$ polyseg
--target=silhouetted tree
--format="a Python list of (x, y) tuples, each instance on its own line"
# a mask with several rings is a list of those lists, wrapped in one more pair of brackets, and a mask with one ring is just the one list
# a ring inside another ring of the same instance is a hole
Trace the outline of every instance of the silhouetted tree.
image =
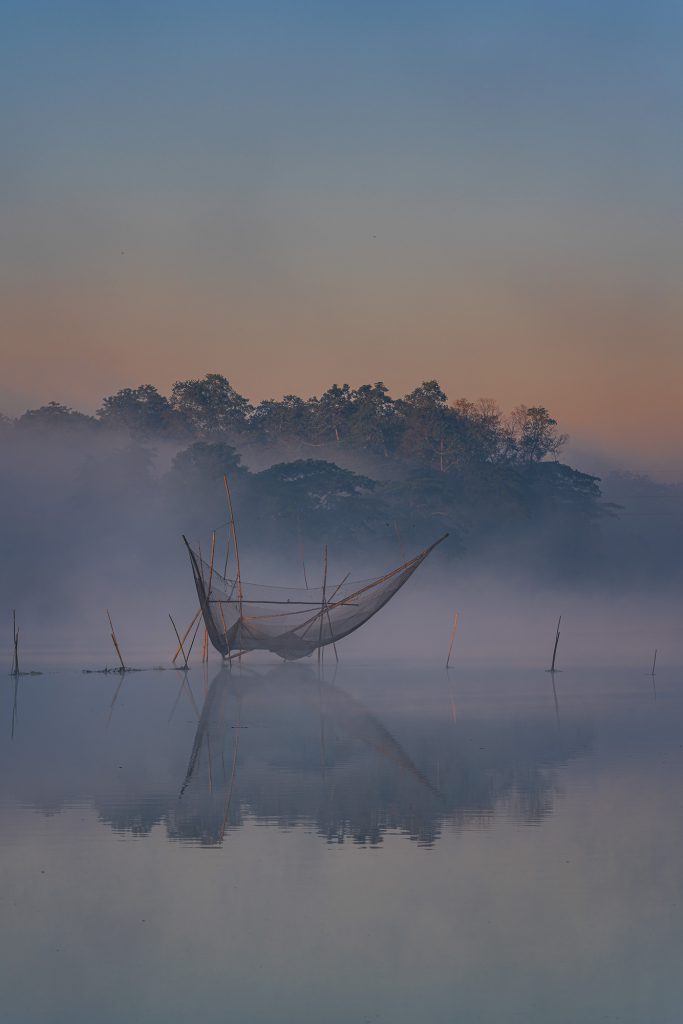
[(67, 406), (53, 401), (36, 409), (28, 410), (15, 422), (20, 430), (29, 429), (37, 431), (43, 430), (54, 431), (80, 431), (96, 429), (99, 425), (95, 418), (74, 410)]
[(100, 422), (109, 427), (127, 430), (133, 437), (144, 438), (171, 433), (180, 425), (167, 399), (159, 393), (153, 385), (145, 384), (134, 389), (124, 388), (113, 395), (105, 398), (101, 407), (97, 412)]
[(548, 455), (557, 457), (567, 440), (567, 435), (559, 433), (556, 420), (551, 418), (547, 410), (542, 406), (528, 407), (520, 405), (511, 414), (511, 424), (518, 460), (526, 465), (542, 461)]
[(311, 404), (313, 400), (306, 401), (295, 395), (286, 395), (280, 402), (272, 399), (263, 401), (255, 408), (251, 422), (252, 429), (260, 438), (273, 440), (284, 438), (310, 438), (312, 415)]
[(204, 437), (220, 433), (240, 432), (246, 428), (252, 407), (248, 400), (238, 393), (223, 375), (212, 373), (199, 380), (178, 381), (172, 386), (171, 406), (184, 420), (196, 436)]

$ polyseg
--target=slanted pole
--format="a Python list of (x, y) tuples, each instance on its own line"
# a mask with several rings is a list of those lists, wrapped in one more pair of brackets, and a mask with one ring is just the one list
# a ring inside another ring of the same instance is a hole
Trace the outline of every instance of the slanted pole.
[(183, 656), (185, 669), (189, 668), (188, 667), (188, 661), (187, 656), (184, 649), (183, 642), (181, 639), (175, 623), (170, 613), (169, 614), (169, 618), (170, 620), (179, 643), (179, 646)]
[(458, 620), (458, 612), (459, 611), (455, 610), (454, 619), (448, 654), (446, 665), (447, 670), (449, 668), (449, 664), (456, 635)]
[(121, 665), (121, 671), (125, 672), (126, 668), (121, 653), (117, 640), (110, 614), (107, 608), (107, 616), (109, 621), (111, 632), (111, 638), (112, 640)]
[(193, 626), (198, 618), (201, 614), (201, 607), (196, 613), (186, 630), (173, 657), (173, 664), (176, 661), (178, 656), (181, 652), (183, 645), (187, 639)]
[(560, 634), (561, 615), (558, 619), (558, 623), (557, 625), (553, 651), (551, 667), (549, 671), (553, 674), (556, 670), (555, 667), (556, 661), (556, 657)]
[(657, 656), (657, 649), (655, 649), (654, 654), (653, 662), (652, 665), (651, 676), (654, 677), (655, 675), (656, 664)]

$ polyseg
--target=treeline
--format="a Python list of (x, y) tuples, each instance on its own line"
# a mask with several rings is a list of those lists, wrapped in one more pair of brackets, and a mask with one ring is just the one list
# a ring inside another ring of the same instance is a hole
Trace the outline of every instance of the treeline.
[(193, 440), (227, 440), (238, 444), (247, 440), (266, 445), (295, 442), (310, 446), (340, 446), (425, 465), (443, 472), (471, 463), (530, 465), (558, 455), (566, 439), (545, 407), (518, 407), (507, 417), (491, 399), (449, 401), (437, 381), (427, 381), (401, 398), (393, 399), (382, 382), (351, 388), (348, 384), (332, 386), (319, 397), (305, 399), (290, 394), (279, 400), (268, 399), (256, 405), (237, 392), (223, 375), (209, 373), (202, 379), (175, 382), (168, 398), (150, 384), (123, 389), (104, 399), (94, 418), (55, 402), (26, 412), (12, 423), (20, 431), (41, 429), (81, 431), (104, 429), (123, 431), (139, 442), (163, 438), (181, 443)]
[(225, 517), (222, 475), (227, 472), (234, 481), (244, 541), (279, 551), (298, 550), (300, 539), (375, 554), (390, 544), (393, 557), (448, 531), (452, 537), (445, 557), (492, 556), (553, 575), (582, 574), (599, 557), (599, 523), (609, 509), (602, 502), (598, 479), (561, 463), (558, 458), (566, 439), (545, 407), (519, 407), (506, 416), (493, 400), (450, 400), (436, 381), (426, 381), (402, 398), (393, 398), (382, 382), (354, 387), (334, 385), (318, 397), (305, 399), (292, 395), (253, 404), (219, 374), (175, 383), (168, 398), (151, 385), (127, 388), (105, 398), (94, 417), (53, 402), (2, 423), (5, 436), (34, 451), (56, 443), (60, 450), (85, 453), (67, 501), (69, 525), (83, 545), (83, 523), (109, 523), (107, 529), (125, 546), (128, 520), (140, 520), (142, 508), (165, 523), (165, 529), (199, 535)]

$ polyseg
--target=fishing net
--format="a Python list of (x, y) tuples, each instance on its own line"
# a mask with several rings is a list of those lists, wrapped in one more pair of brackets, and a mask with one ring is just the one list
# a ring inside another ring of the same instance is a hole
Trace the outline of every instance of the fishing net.
[(250, 583), (223, 575), (201, 558), (187, 542), (201, 610), (211, 643), (226, 658), (238, 653), (256, 650), (271, 651), (286, 660), (295, 660), (311, 654), (318, 649), (342, 639), (364, 624), (392, 598), (445, 536), (402, 565), (378, 578), (352, 581), (346, 577), (337, 583), (326, 583), (323, 587), (285, 588)]

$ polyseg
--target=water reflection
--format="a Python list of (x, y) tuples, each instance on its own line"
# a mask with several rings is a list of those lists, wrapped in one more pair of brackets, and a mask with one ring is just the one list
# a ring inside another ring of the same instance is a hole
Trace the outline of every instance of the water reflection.
[[(397, 688), (393, 672), (374, 676), (368, 694), (352, 672), (344, 678), (363, 692), (363, 699), (299, 666), (288, 665), (264, 672), (220, 670), (209, 686), (182, 676), (169, 707), (169, 679), (118, 679), (108, 699), (102, 686), (32, 687), (31, 709), (4, 775), (12, 801), (49, 811), (84, 800), (94, 805), (100, 820), (122, 835), (144, 836), (161, 823), (169, 839), (209, 846), (221, 845), (249, 819), (287, 830), (301, 825), (330, 843), (380, 844), (386, 832), (398, 832), (427, 847), (437, 842), (445, 822), (460, 827), (483, 827), (498, 814), (526, 824), (538, 824), (551, 813), (559, 790), (559, 767), (591, 749), (591, 729), (580, 719), (558, 721), (556, 694), (541, 715), (536, 706), (512, 710), (487, 699), (486, 706), (466, 705), (464, 714), (443, 676), (416, 678)], [(15, 732), (16, 692), (10, 728)]]

